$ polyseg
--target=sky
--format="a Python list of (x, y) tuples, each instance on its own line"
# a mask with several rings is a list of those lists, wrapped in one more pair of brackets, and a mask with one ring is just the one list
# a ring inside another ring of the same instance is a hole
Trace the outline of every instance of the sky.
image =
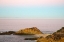
[(64, 26), (64, 0), (0, 0), (0, 29), (1, 31), (5, 30), (3, 31), (8, 30), (17, 30), (22, 29), (28, 27), (33, 27), (33, 26), (37, 27), (41, 30), (44, 30), (49, 31), (47, 30), (51, 31), (55, 31), (59, 29)]
[(64, 19), (64, 0), (0, 0), (0, 18), (14, 18), (27, 19)]

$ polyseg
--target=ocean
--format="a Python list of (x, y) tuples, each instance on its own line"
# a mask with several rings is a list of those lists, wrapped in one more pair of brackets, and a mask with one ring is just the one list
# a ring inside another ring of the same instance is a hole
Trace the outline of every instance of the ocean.
[[(31, 35), (0, 35), (0, 42), (37, 42), (34, 40), (23, 40), (26, 38), (33, 38), (37, 36)], [(50, 31), (42, 31), (44, 33), (48, 33), (46, 34), (50, 33), (48, 34), (52, 33), (51, 34), (54, 32)]]
[(0, 42), (37, 42), (34, 40), (23, 40), (26, 38), (33, 38), (35, 36), (27, 35), (0, 35)]

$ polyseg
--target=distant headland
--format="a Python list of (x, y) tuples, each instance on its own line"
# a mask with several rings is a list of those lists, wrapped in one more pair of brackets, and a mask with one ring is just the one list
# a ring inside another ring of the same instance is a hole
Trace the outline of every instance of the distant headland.
[(31, 35), (38, 34), (42, 34), (42, 33), (37, 27), (33, 27), (31, 28), (27, 28), (16, 31), (12, 31), (0, 32), (0, 35), (12, 35), (10, 34), (17, 35)]

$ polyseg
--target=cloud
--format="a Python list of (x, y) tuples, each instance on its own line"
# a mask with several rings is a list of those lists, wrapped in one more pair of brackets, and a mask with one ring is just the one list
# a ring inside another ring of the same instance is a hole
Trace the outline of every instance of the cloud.
[(51, 5), (63, 5), (64, 4), (64, 0), (0, 0), (0, 6), (43, 6), (43, 5), (47, 6), (48, 4), (48, 6)]

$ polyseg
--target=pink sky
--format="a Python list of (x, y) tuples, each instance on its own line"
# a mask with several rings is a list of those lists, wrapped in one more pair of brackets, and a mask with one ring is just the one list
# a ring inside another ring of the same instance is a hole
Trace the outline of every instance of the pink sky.
[(43, 6), (43, 5), (47, 6), (48, 4), (48, 6), (51, 5), (63, 5), (64, 4), (64, 0), (0, 0), (0, 6)]

